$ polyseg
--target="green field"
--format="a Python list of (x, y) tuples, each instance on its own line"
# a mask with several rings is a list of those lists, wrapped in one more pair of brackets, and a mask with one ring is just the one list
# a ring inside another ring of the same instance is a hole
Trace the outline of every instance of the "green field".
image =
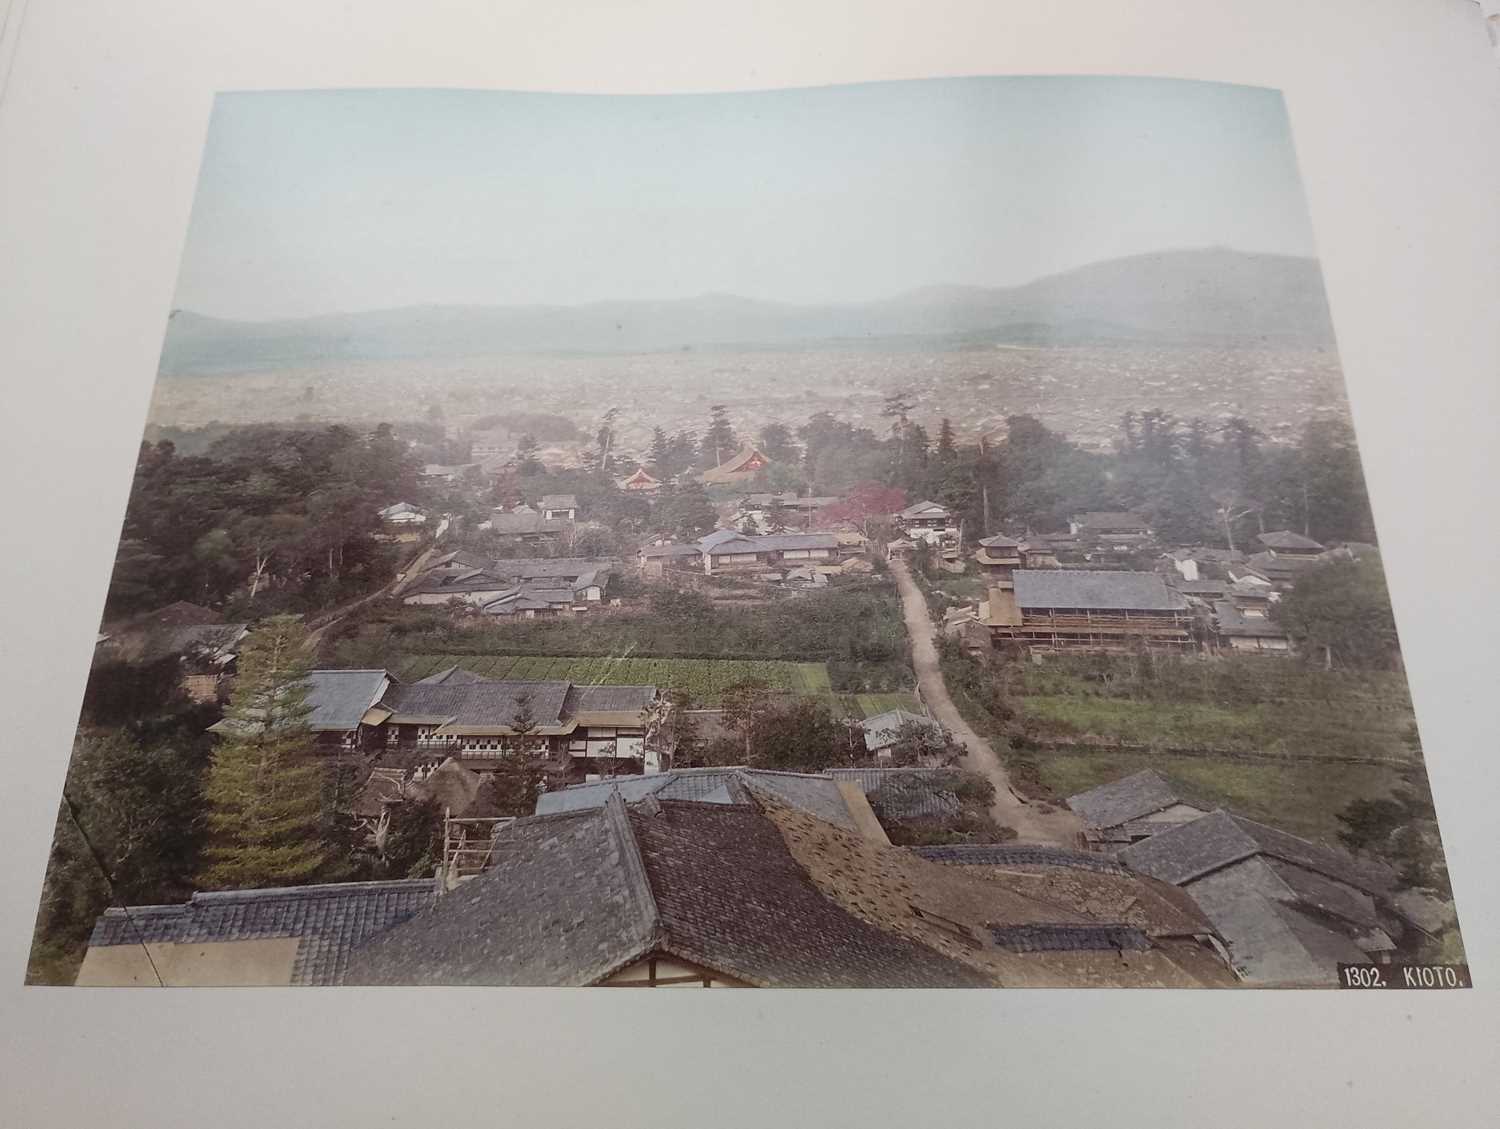
[[(726, 688), (749, 679), (760, 679), (773, 689), (793, 693), (832, 697), (826, 664), (768, 660), (712, 660), (690, 659), (523, 656), (489, 656), (438, 654), (409, 655), (397, 665), (396, 672), (403, 681), (413, 681), (455, 665), (489, 678), (529, 681), (565, 680), (583, 684), (628, 685), (650, 685), (687, 692), (699, 705), (715, 705)], [(878, 698), (884, 695), (861, 695)]]
[(923, 713), (922, 707), (914, 695), (907, 693), (867, 693), (839, 695), (844, 715), (859, 718), (868, 718), (896, 709), (901, 709), (918, 714)]
[(1201, 702), (1146, 702), (1104, 697), (1070, 697), (1043, 695), (1020, 698), (1021, 712), (1037, 735), (1065, 739), (1087, 737), (1164, 749), (1181, 748), (1314, 756), (1369, 757), (1415, 764), (1418, 755), (1403, 738), (1403, 729), (1390, 716), (1281, 702), (1230, 706)]

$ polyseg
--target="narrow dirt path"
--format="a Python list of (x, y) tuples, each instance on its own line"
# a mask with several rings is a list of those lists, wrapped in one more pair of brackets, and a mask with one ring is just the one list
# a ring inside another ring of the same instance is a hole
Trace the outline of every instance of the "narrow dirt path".
[(998, 823), (1016, 829), (1019, 842), (1075, 847), (1081, 823), (1065, 808), (1045, 814), (1013, 792), (1006, 769), (997, 752), (965, 720), (949, 696), (942, 674), (935, 641), (935, 629), (923, 594), (914, 581), (905, 562), (891, 561), (891, 571), (897, 584), (912, 652), (912, 658), (922, 698), (934, 717), (968, 750), (964, 766), (988, 778), (994, 785), (997, 797), (990, 812)]

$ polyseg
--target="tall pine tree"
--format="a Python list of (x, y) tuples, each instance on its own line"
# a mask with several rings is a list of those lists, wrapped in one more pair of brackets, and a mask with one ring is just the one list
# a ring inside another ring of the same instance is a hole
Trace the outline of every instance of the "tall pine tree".
[(202, 885), (211, 888), (252, 887), (298, 884), (316, 875), (328, 861), (320, 833), (323, 768), (313, 757), (313, 738), (308, 722), (311, 709), (307, 702), (310, 663), (306, 630), (295, 616), (275, 616), (266, 620), (248, 638), (239, 658), (239, 673), (226, 715), (230, 731), (214, 754), (206, 788), (210, 836)]

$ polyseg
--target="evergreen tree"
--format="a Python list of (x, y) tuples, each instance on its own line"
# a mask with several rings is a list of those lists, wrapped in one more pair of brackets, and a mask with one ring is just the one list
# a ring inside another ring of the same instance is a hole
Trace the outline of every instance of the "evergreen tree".
[(711, 416), (709, 426), (703, 438), (701, 452), (703, 464), (708, 467), (719, 466), (725, 459), (734, 455), (738, 448), (738, 443), (725, 406), (720, 403), (710, 407)]
[(795, 465), (801, 458), (801, 452), (793, 439), (792, 431), (786, 424), (779, 422), (771, 422), (763, 427), (759, 436), (760, 449), (773, 461), (790, 467)]
[(1329, 667), (1336, 665), (1360, 668), (1388, 669), (1399, 665), (1395, 622), (1379, 559), (1367, 558), (1360, 560), (1319, 565), (1299, 575), (1296, 585), (1274, 608), (1273, 615), (1298, 644), (1307, 660)]
[(529, 692), (518, 695), (509, 724), (512, 734), (507, 740), (505, 754), (497, 761), (490, 783), (490, 793), (500, 815), (527, 816), (534, 814), (538, 796), (545, 788), (546, 770), (538, 757), (538, 742), (534, 735), (538, 726), (533, 709), (533, 697)]
[(954, 431), (951, 422), (946, 416), (941, 419), (936, 454), (938, 461), (945, 464), (953, 461), (956, 456), (956, 448)]
[(311, 666), (305, 627), (293, 616), (275, 616), (264, 621), (247, 639), (239, 657), (239, 672), (226, 717), (232, 728), (214, 754), (205, 791), (211, 837), (206, 853), (209, 863), (201, 882), (210, 889), (297, 884), (315, 876), (329, 860), (321, 837), (323, 768), (313, 758), (313, 737), (308, 724), (307, 677)]
[(666, 433), (659, 425), (653, 428), (650, 452), (647, 466), (656, 477), (661, 478), (670, 474), (668, 469), (672, 461), (671, 454), (670, 441)]
[(537, 457), (539, 447), (537, 439), (532, 435), (528, 433), (522, 435), (518, 442), (516, 454), (518, 462), (517, 471), (521, 476), (534, 476), (544, 473), (546, 468)]
[(684, 541), (694, 540), (713, 530), (717, 523), (717, 513), (704, 488), (700, 483), (693, 481), (672, 490), (663, 500), (661, 511), (662, 524), (675, 536)]

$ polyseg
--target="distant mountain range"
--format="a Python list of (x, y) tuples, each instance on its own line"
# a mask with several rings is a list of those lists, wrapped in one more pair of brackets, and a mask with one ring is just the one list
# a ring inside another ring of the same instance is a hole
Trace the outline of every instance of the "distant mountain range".
[(793, 305), (718, 294), (668, 301), (615, 300), (575, 306), (424, 306), (262, 322), (225, 320), (177, 309), (170, 319), (159, 370), (165, 375), (203, 375), (358, 360), (445, 359), (514, 353), (632, 353), (704, 348), (784, 349), (821, 347), (948, 348), (989, 344), (1071, 344), (1115, 341), (1328, 344), (1333, 336), (1318, 263), (1313, 259), (1210, 248), (1154, 253), (1096, 263), (1013, 287), (934, 286), (878, 301), (851, 304)]

